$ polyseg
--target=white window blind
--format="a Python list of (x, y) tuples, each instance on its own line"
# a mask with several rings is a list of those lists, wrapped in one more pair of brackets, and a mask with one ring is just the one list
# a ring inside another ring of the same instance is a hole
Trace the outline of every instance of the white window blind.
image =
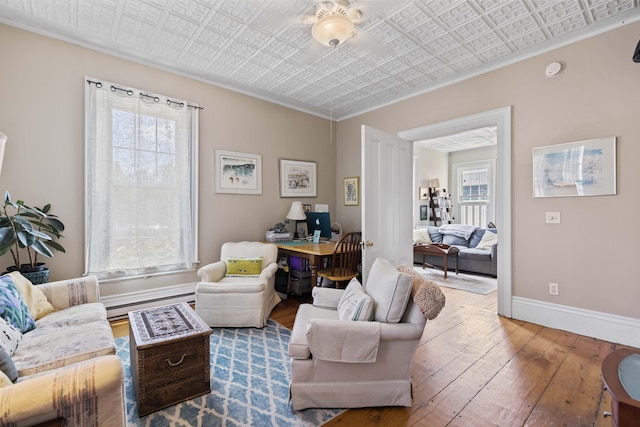
[(85, 82), (85, 147), (86, 151), (85, 274), (94, 274), (103, 279), (133, 277), (193, 269), (197, 259), (197, 191), (198, 107), (194, 104), (88, 77)]

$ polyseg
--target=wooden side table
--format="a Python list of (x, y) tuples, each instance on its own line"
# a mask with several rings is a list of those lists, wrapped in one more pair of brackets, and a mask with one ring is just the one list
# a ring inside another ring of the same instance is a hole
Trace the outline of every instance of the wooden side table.
[(449, 245), (436, 243), (432, 243), (430, 244), (414, 246), (414, 254), (419, 253), (423, 255), (423, 261), (422, 266), (424, 269), (426, 265), (425, 258), (426, 255), (440, 256), (444, 258), (443, 267), (444, 275), (444, 279), (447, 279), (448, 261), (448, 257), (452, 255), (455, 259), (455, 273), (458, 274), (458, 258), (459, 250), (457, 247)]
[(187, 303), (179, 303), (139, 310), (129, 312), (130, 336), (130, 352), (131, 370), (137, 399), (139, 416), (141, 417), (155, 411), (210, 392), (210, 357), (209, 336), (212, 332), (211, 328), (203, 321)]
[[(606, 356), (602, 364), (602, 376), (605, 386), (611, 397), (611, 402), (612, 424), (614, 427), (637, 426), (640, 424), (640, 400), (636, 400), (630, 396), (628, 391), (624, 385), (624, 377), (621, 381), (619, 369), (622, 362), (638, 362), (637, 360), (627, 359), (629, 357), (640, 357), (640, 350), (628, 348), (621, 348)], [(628, 365), (630, 370), (627, 374), (636, 379), (640, 376), (640, 364), (636, 363), (632, 363)]]

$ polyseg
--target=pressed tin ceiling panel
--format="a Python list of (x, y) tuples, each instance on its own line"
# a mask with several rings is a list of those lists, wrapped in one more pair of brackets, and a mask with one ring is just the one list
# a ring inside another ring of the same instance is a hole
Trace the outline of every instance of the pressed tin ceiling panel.
[(307, 0), (0, 0), (0, 22), (26, 29), (208, 82), (313, 114), (340, 120), (491, 70), (615, 27), (640, 19), (639, 0), (480, 0), (352, 1), (350, 6), (360, 8), (364, 14), (356, 27), (359, 34), (333, 50), (312, 40), (310, 23), (304, 23), (302, 17), (315, 14), (319, 2)]

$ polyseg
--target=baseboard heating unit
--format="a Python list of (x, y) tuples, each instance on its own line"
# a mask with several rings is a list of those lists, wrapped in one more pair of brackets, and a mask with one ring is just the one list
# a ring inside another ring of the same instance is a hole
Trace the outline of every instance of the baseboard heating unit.
[(116, 320), (126, 318), (129, 311), (169, 304), (181, 302), (195, 303), (195, 294), (196, 282), (169, 286), (148, 290), (101, 297), (101, 302), (106, 306), (108, 320)]

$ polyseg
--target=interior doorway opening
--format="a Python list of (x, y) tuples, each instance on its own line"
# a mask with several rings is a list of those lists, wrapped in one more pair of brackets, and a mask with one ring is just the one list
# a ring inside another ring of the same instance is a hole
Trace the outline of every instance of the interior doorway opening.
[(511, 106), (489, 111), (434, 124), (399, 132), (397, 136), (410, 141), (420, 141), (438, 138), (458, 133), (489, 126), (496, 126), (496, 177), (495, 181), (496, 203), (495, 222), (499, 231), (498, 270), (498, 314), (511, 318), (512, 282), (511, 261), (512, 257), (511, 232)]

